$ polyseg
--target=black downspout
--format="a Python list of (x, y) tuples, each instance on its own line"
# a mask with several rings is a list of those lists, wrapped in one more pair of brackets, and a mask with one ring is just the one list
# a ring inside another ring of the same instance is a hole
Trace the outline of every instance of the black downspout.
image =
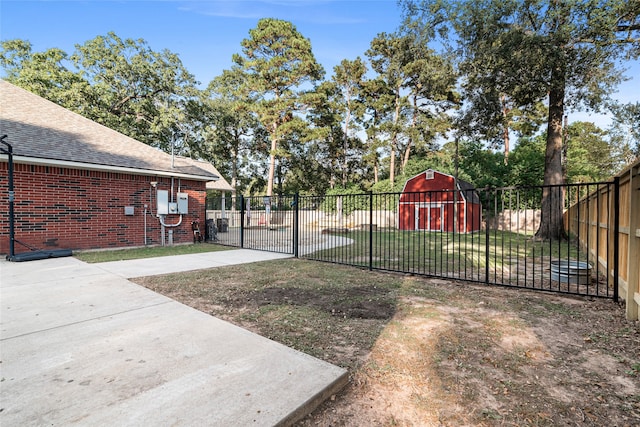
[(9, 206), (9, 234), (10, 238), (9, 245), (9, 255), (5, 258), (8, 260), (13, 259), (15, 252), (15, 248), (14, 244), (15, 240), (14, 219), (14, 202), (15, 196), (13, 178), (14, 173), (13, 168), (13, 154), (12, 145), (4, 141), (7, 135), (3, 135), (0, 139), (0, 143), (4, 144), (8, 148), (6, 149), (0, 147), (1, 152), (8, 155), (8, 188), (9, 192), (8, 196)]

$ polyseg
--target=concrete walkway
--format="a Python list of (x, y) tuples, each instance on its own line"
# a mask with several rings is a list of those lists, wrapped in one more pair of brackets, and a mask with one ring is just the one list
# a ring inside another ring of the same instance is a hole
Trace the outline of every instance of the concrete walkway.
[(1, 303), (0, 334), (0, 426), (68, 425), (159, 426), (258, 426), (288, 425), (305, 415), (346, 384), (347, 374), (345, 370), (279, 344), (191, 308), (130, 282), (126, 278), (280, 258), (286, 255), (244, 250), (236, 250), (153, 259), (96, 264), (86, 264), (74, 258), (62, 258), (16, 263), (0, 260)]
[(195, 254), (121, 261), (117, 261), (94, 264), (93, 265), (103, 270), (125, 278), (130, 278), (197, 270), (253, 262), (278, 259), (291, 258), (292, 255), (244, 249), (213, 252), (207, 252)]

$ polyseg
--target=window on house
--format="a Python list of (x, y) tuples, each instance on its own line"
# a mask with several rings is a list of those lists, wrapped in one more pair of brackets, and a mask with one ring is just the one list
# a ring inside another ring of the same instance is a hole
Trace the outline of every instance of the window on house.
[(425, 173), (425, 179), (429, 180), (434, 179), (434, 172), (431, 170), (427, 170)]

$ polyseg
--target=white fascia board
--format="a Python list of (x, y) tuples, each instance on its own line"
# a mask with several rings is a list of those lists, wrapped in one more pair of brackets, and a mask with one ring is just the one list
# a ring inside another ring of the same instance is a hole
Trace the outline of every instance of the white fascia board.
[[(148, 176), (162, 176), (167, 177), (182, 178), (200, 181), (218, 181), (219, 177), (206, 176), (202, 175), (195, 175), (177, 172), (141, 169), (115, 166), (86, 163), (51, 159), (47, 159), (23, 156), (18, 156), (14, 155), (13, 158), (14, 163), (27, 164), (31, 164), (45, 166), (62, 167), (76, 169), (123, 173)], [(8, 161), (8, 155), (0, 154), (0, 160), (4, 161)]]

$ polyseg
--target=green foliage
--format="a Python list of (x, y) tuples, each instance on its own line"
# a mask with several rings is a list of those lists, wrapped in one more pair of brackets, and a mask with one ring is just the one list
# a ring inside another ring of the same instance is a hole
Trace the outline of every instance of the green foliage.
[[(170, 152), (173, 145), (178, 153), (208, 160), (240, 191), (250, 194), (276, 193), (349, 194), (353, 191), (400, 192), (407, 179), (429, 168), (457, 176), (478, 188), (511, 185), (541, 185), (545, 180), (545, 150), (561, 151), (563, 108), (599, 108), (622, 76), (616, 60), (637, 58), (640, 51), (638, 37), (639, 3), (619, 0), (557, 2), (513, 0), (468, 1), (403, 0), (406, 21), (401, 32), (378, 34), (372, 41), (365, 57), (341, 61), (330, 80), (322, 81), (324, 70), (315, 60), (310, 43), (290, 22), (263, 18), (241, 43), (242, 51), (233, 57), (233, 66), (214, 79), (204, 91), (197, 90), (195, 80), (172, 52), (152, 50), (143, 39), (121, 39), (112, 32), (76, 46), (71, 56), (57, 48), (35, 53), (27, 40), (1, 41), (0, 62), (8, 81), (132, 137)], [(613, 106), (615, 121), (607, 133), (587, 123), (574, 123), (567, 129), (566, 176), (569, 182), (604, 180), (640, 153), (638, 103)], [(541, 124), (552, 112), (547, 133), (539, 134)], [(507, 146), (514, 134), (520, 140), (507, 156)], [(447, 134), (456, 126), (457, 146)], [(381, 201), (387, 208), (396, 209), (393, 202)], [(344, 210), (353, 209), (345, 198)], [(453, 112), (465, 106), (454, 120)], [(438, 148), (438, 138), (448, 141)], [(551, 168), (561, 167), (556, 159)]]
[(2, 42), (2, 52), (0, 62), (7, 74), (7, 80), (95, 121), (145, 143), (170, 151), (172, 143), (180, 148), (188, 137), (188, 126), (185, 122), (184, 111), (185, 103), (196, 95), (195, 79), (183, 66), (177, 55), (167, 50), (157, 52), (151, 49), (144, 40), (121, 39), (111, 31), (105, 36), (99, 36), (80, 45), (76, 45), (76, 50), (71, 57), (59, 49), (50, 49), (44, 52), (32, 53), (30, 42), (15, 40)]
[(629, 164), (633, 162), (635, 158), (640, 157), (640, 102), (619, 105), (615, 105), (611, 108), (614, 114), (614, 120), (610, 132), (614, 146), (618, 147), (618, 154), (619, 160), (622, 165)]
[(508, 182), (509, 185), (518, 186), (531, 186), (542, 185), (543, 181), (545, 148), (545, 135), (542, 134), (532, 138), (521, 138), (511, 157), (510, 164), (510, 172)]
[[(455, 175), (455, 143), (445, 143), (441, 149), (436, 151), (432, 151), (419, 157), (417, 156), (409, 160), (406, 167), (403, 176), (404, 181), (428, 169), (432, 169), (446, 174)], [(464, 179), (470, 179), (466, 175)]]
[(321, 210), (326, 212), (339, 213), (347, 216), (356, 210), (369, 210), (369, 197), (356, 184), (348, 187), (338, 187), (328, 190), (320, 206)]
[(78, 108), (86, 103), (90, 84), (82, 76), (80, 72), (69, 69), (69, 58), (66, 52), (56, 48), (49, 49), (43, 52), (33, 52), (31, 43), (25, 40), (15, 39), (0, 42), (1, 49), (0, 54), (0, 63), (6, 74), (4, 79), (11, 83), (67, 108), (80, 112)]
[(544, 178), (544, 170), (546, 137), (543, 133), (535, 137), (527, 138), (520, 138), (517, 146), (510, 157), (509, 166), (509, 174), (507, 180), (508, 185), (520, 187), (526, 187), (520, 190), (518, 204), (524, 208), (539, 208), (541, 191), (533, 186), (542, 186)]
[[(567, 127), (566, 132), (567, 153), (566, 158), (566, 175), (568, 183), (593, 182), (608, 180), (615, 173), (619, 163), (618, 156), (614, 144), (608, 140), (607, 133), (589, 122), (574, 122)], [(521, 138), (511, 157), (509, 172), (508, 185), (520, 186), (543, 185), (543, 177), (546, 135), (541, 134), (532, 138)]]
[(239, 176), (250, 176), (250, 164), (258, 162), (267, 156), (269, 143), (267, 133), (251, 110), (252, 99), (246, 86), (245, 74), (237, 66), (229, 70), (224, 70), (222, 74), (211, 81), (200, 102), (193, 105), (193, 122), (198, 124), (197, 141), (194, 148), (199, 156), (213, 162), (224, 176), (229, 178), (232, 186), (236, 187), (240, 193), (244, 191), (248, 181), (241, 181)]
[(614, 156), (614, 152), (613, 148), (607, 141), (607, 133), (597, 127), (593, 123), (585, 122), (575, 122), (568, 126), (567, 131), (567, 167), (567, 180), (569, 183), (602, 181), (607, 180), (616, 172), (617, 160)]
[(392, 184), (388, 179), (380, 181), (372, 186), (371, 190), (376, 196), (372, 199), (373, 206), (373, 210), (385, 210), (393, 212), (397, 212), (399, 195), (404, 188), (405, 183), (408, 178), (412, 178), (401, 174), (396, 181)]
[[(472, 115), (478, 120), (488, 119), (488, 123), (500, 123), (499, 114), (503, 115), (503, 127), (509, 116), (508, 111), (518, 107), (532, 112), (537, 104), (546, 101), (548, 111), (544, 185), (563, 184), (562, 163), (562, 123), (566, 108), (600, 108), (622, 78), (622, 70), (617, 68), (619, 59), (636, 59), (640, 54), (640, 8), (637, 1), (605, 0), (598, 2), (578, 0), (551, 2), (543, 0), (489, 0), (481, 2), (470, 0), (443, 2), (439, 0), (403, 0), (407, 31), (421, 36), (425, 42), (432, 42), (437, 34), (449, 53), (457, 57), (459, 68), (463, 75), (470, 108), (488, 112)], [(561, 204), (550, 192), (543, 192), (541, 225), (538, 236), (545, 239), (565, 238)]]
[(566, 106), (598, 108), (621, 79), (621, 71), (616, 68), (616, 60), (627, 54), (637, 58), (639, 41), (637, 36), (639, 15), (637, 2), (610, 0), (598, 3), (574, 0), (557, 4), (544, 1), (496, 0), (481, 2), (462, 0), (447, 2), (435, 0), (404, 0), (403, 4), (406, 18), (405, 31), (420, 34), (428, 43), (438, 39), (458, 60), (459, 69), (464, 76), (463, 86), (467, 100), (470, 104), (466, 125), (490, 138), (500, 138), (501, 127), (506, 127), (515, 117), (534, 124), (540, 121), (540, 112), (535, 111), (540, 102), (546, 99), (550, 90), (558, 90)]
[(402, 178), (397, 180), (396, 182), (392, 183), (387, 179), (386, 180), (382, 180), (372, 186), (371, 191), (375, 193), (395, 193), (400, 192), (403, 190), (405, 182), (406, 182), (405, 175), (401, 175)]
[(411, 156), (411, 150), (431, 145), (437, 136), (446, 132), (450, 127), (450, 122), (445, 112), (457, 103), (457, 96), (454, 92), (455, 76), (452, 65), (443, 57), (439, 56), (411, 34), (394, 34), (380, 33), (372, 41), (369, 49), (366, 54), (370, 61), (372, 69), (378, 74), (378, 78), (364, 89), (370, 118), (368, 130), (376, 144), (370, 144), (373, 150), (383, 147), (388, 154), (389, 164), (389, 179), (394, 183), (396, 174), (396, 155), (402, 155), (401, 172), (405, 168)]
[[(333, 132), (336, 137), (329, 138), (327, 142), (337, 145), (334, 151), (336, 155), (335, 163), (336, 167), (331, 167), (336, 175), (341, 175), (341, 185), (346, 187), (355, 170), (359, 169), (360, 158), (362, 157), (362, 145), (360, 139), (356, 136), (357, 132), (362, 130), (362, 123), (364, 119), (365, 106), (361, 98), (367, 67), (362, 58), (358, 57), (352, 61), (345, 59), (338, 65), (334, 67), (334, 74), (331, 80), (332, 90), (327, 98), (330, 108), (337, 113), (333, 116), (343, 124), (342, 135), (337, 135)], [(332, 183), (337, 179), (332, 176)]]
[(249, 32), (250, 37), (242, 41), (242, 54), (234, 54), (233, 62), (244, 71), (246, 80), (246, 88), (255, 100), (252, 104), (252, 108), (271, 138), (269, 173), (267, 184), (267, 195), (272, 195), (276, 164), (276, 159), (282, 157), (282, 151), (278, 151), (280, 142), (302, 125), (300, 115), (307, 110), (314, 97), (313, 93), (305, 92), (304, 84), (314, 84), (323, 77), (324, 71), (313, 55), (310, 41), (302, 36), (291, 22), (268, 18), (259, 20), (257, 26)]
[[(460, 177), (472, 183), (476, 188), (493, 187), (498, 187), (506, 185), (505, 181), (508, 167), (504, 164), (504, 154), (483, 149), (482, 144), (477, 141), (461, 141), (459, 149), (459, 169), (463, 171)], [(466, 179), (462, 176), (469, 177)]]
[(184, 103), (190, 98), (196, 95), (195, 87), (196, 83), (194, 76), (185, 69), (177, 55), (167, 50), (159, 52), (152, 50), (144, 40), (122, 39), (111, 31), (105, 36), (99, 36), (76, 47), (76, 51), (70, 58), (81, 72), (82, 76), (92, 84), (89, 96), (91, 104), (83, 106), (83, 114), (89, 118), (148, 144), (170, 151), (172, 145), (181, 145), (186, 133), (184, 127)]
[(326, 182), (322, 192), (327, 188), (335, 185), (339, 181), (345, 185), (349, 177), (351, 156), (356, 157), (357, 153), (352, 153), (357, 145), (351, 146), (352, 139), (346, 137), (345, 130), (341, 127), (342, 117), (347, 107), (341, 94), (341, 87), (333, 81), (325, 81), (316, 88), (317, 100), (307, 117), (310, 125), (306, 134), (305, 145), (297, 145), (296, 166), (296, 174), (299, 181), (306, 176), (312, 187), (317, 187), (321, 185), (320, 180)]
[(468, 182), (476, 188), (507, 186), (506, 177), (509, 169), (504, 163), (504, 156), (500, 153), (484, 148), (482, 142), (462, 140), (458, 142), (458, 164), (456, 170), (456, 142), (450, 142), (444, 143), (440, 150), (430, 152), (423, 156), (409, 161), (402, 178), (404, 181), (428, 169), (432, 169), (458, 178)]

